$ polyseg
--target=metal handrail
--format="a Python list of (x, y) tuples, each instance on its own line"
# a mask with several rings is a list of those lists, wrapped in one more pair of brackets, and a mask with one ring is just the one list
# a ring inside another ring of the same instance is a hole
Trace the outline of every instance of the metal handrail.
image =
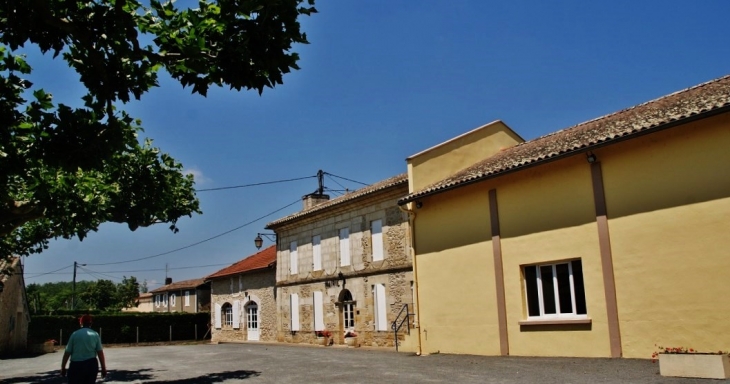
[[(395, 320), (392, 323), (391, 327), (394, 332), (394, 340), (396, 349), (396, 353), (398, 350), (398, 344), (399, 346), (398, 337), (398, 332), (404, 323), (408, 322), (412, 314), (408, 310), (408, 304), (404, 304), (404, 305), (397, 315)], [(405, 310), (405, 315), (402, 320), (399, 320)], [(410, 325), (407, 328), (408, 335), (410, 335)]]

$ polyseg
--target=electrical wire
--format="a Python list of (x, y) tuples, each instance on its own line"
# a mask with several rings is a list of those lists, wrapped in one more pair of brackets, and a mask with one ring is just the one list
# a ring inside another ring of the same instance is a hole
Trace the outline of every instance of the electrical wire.
[(56, 272), (69, 268), (73, 267), (73, 265), (69, 265), (69, 266), (64, 267), (53, 271), (42, 273), (37, 274), (37, 276), (33, 276), (32, 278), (34, 278), (50, 274), (56, 274)]
[(364, 186), (368, 186), (370, 184), (364, 183), (350, 179), (339, 176), (327, 172), (323, 172), (327, 175), (329, 175), (335, 177), (352, 182), (364, 185)]
[(237, 227), (219, 234), (211, 237), (185, 246), (161, 253), (140, 258), (123, 261), (106, 263), (86, 263), (87, 265), (92, 266), (114, 265), (139, 261), (162, 256), (186, 249), (193, 247), (228, 234), (245, 227), (274, 214), (291, 206), (300, 202), (300, 198), (285, 206), (267, 214), (250, 221)]
[(328, 174), (326, 172), (326, 174), (331, 181), (332, 181), (344, 189), (346, 189), (346, 187), (345, 187), (332, 177)]
[[(134, 270), (112, 271), (104, 271), (98, 273), (124, 273), (145, 272), (154, 271), (175, 270), (186, 269), (201, 268), (223, 266), (227, 266), (233, 263), (222, 263), (220, 264), (203, 265), (193, 266), (178, 267), (166, 268), (158, 268), (148, 269)], [(69, 275), (73, 273), (71, 272), (55, 273), (49, 272), (48, 274), (56, 274)], [(37, 276), (27, 276), (28, 274), (26, 272), (26, 278), (33, 278)], [(36, 274), (38, 273), (30, 273), (30, 275)]]
[(214, 188), (200, 189), (196, 189), (196, 192), (216, 191), (223, 190), (248, 187), (264, 185), (280, 183), (287, 182), (302, 180), (311, 178), (315, 178), (318, 176), (314, 175), (315, 176), (309, 176), (297, 178), (282, 180), (266, 182), (255, 183), (235, 186), (222, 187)]

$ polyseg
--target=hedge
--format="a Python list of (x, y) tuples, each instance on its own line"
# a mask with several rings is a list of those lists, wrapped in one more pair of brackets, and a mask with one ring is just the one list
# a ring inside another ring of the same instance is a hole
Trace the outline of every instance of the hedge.
[[(208, 327), (210, 320), (210, 313), (137, 313), (122, 312), (118, 313), (104, 313), (92, 314), (93, 320), (92, 328), (100, 333), (104, 344), (175, 341), (192, 340), (210, 338)], [(79, 329), (78, 315), (53, 315), (31, 316), (28, 333), (29, 343), (41, 343), (48, 340), (55, 340), (61, 345), (65, 345), (71, 333)]]

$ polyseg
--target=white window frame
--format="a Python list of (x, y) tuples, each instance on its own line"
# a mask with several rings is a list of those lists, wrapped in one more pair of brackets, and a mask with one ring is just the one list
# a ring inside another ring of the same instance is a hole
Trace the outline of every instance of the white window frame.
[[(561, 319), (588, 319), (588, 314), (578, 314), (577, 310), (576, 291), (573, 273), (573, 260), (558, 262), (523, 266), (523, 270), (527, 268), (536, 268), (536, 281), (539, 306), (539, 316), (530, 315), (529, 298), (530, 291), (528, 288), (528, 283), (526, 273), (524, 282), (525, 296), (525, 307), (528, 320)], [(561, 313), (560, 300), (560, 295), (558, 283), (557, 266), (567, 264), (569, 273), (570, 294), (572, 307), (570, 312), (565, 313)], [(556, 314), (545, 314), (545, 298), (543, 293), (542, 274), (542, 267), (551, 267), (552, 271), (552, 283), (554, 296), (550, 299), (554, 300), (555, 310)], [(587, 309), (587, 303), (584, 304)]]
[(347, 302), (343, 304), (343, 314), (344, 328), (347, 332), (347, 330), (354, 330), (355, 324), (355, 307), (354, 302)]
[(171, 308), (176, 306), (176, 297), (175, 293), (171, 293), (169, 297), (170, 305)]
[(190, 293), (189, 291), (185, 291), (184, 296), (184, 305), (185, 307), (189, 307), (190, 305)]
[(312, 237), (313, 264), (313, 271), (318, 271), (322, 270), (322, 265), (321, 242), (321, 235), (316, 235)]
[(293, 240), (290, 244), (290, 275), (294, 275), (298, 274), (298, 259), (297, 242)]
[(168, 306), (168, 294), (167, 292), (163, 294), (162, 300), (162, 304), (164, 308), (167, 308)]
[(233, 323), (233, 305), (229, 303), (226, 303), (222, 305), (221, 309), (222, 325), (225, 327), (232, 327)]
[(379, 219), (371, 221), (371, 227), (372, 261), (382, 261), (384, 258), (383, 246), (382, 227), (382, 220)]
[(351, 265), (350, 247), (349, 236), (349, 228), (343, 228), (339, 230), (339, 240), (340, 262), (340, 266), (347, 266)]
[(161, 303), (161, 296), (160, 294), (156, 294), (155, 297), (155, 307), (158, 308), (160, 307)]
[(290, 330), (293, 332), (300, 330), (299, 307), (299, 299), (298, 294), (292, 293), (290, 296), (290, 307), (291, 319)]
[(387, 323), (387, 311), (386, 307), (387, 301), (385, 291), (385, 284), (375, 284), (372, 289), (373, 293), (374, 301), (374, 309), (375, 331), (388, 331), (389, 329)]

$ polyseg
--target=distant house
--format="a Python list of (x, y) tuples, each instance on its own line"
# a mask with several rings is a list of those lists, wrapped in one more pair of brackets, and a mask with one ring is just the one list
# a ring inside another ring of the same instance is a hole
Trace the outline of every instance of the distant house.
[(186, 280), (174, 283), (168, 278), (167, 284), (150, 292), (152, 295), (152, 312), (186, 312), (191, 313), (206, 312), (210, 311), (210, 286), (203, 278), (197, 279)]
[(0, 270), (8, 270), (12, 271), (10, 275), (0, 275), (0, 356), (11, 356), (25, 351), (27, 346), (27, 339), (28, 327), (30, 320), (30, 313), (26, 296), (22, 262), (19, 257), (15, 257), (8, 260), (0, 260)]
[[(277, 288), (279, 341), (294, 343), (319, 343), (316, 337), (317, 331), (330, 331), (335, 344), (346, 344), (345, 335), (353, 332), (357, 334), (356, 344), (371, 346), (394, 346), (395, 342), (391, 324), (398, 319), (409, 321), (408, 314), (413, 312), (413, 276), (409, 237), (409, 218), (397, 205), (397, 200), (408, 193), (408, 179), (406, 174), (401, 174), (332, 199), (320, 192), (303, 196), (303, 210), (267, 224), (266, 228), (276, 232), (278, 240)], [(399, 340), (404, 348), (413, 342), (405, 336), (407, 328), (403, 328)]]
[(206, 280), (211, 283), (211, 301), (214, 308), (212, 315), (213, 331), (212, 329), (212, 342), (249, 341), (275, 341), (277, 328), (276, 319), (275, 277), (276, 253), (276, 246), (272, 246), (208, 276)]
[(148, 292), (146, 293), (141, 293), (136, 300), (137, 305), (130, 308), (124, 308), (123, 311), (128, 312), (153, 312), (154, 310), (153, 298), (154, 296), (152, 293)]

